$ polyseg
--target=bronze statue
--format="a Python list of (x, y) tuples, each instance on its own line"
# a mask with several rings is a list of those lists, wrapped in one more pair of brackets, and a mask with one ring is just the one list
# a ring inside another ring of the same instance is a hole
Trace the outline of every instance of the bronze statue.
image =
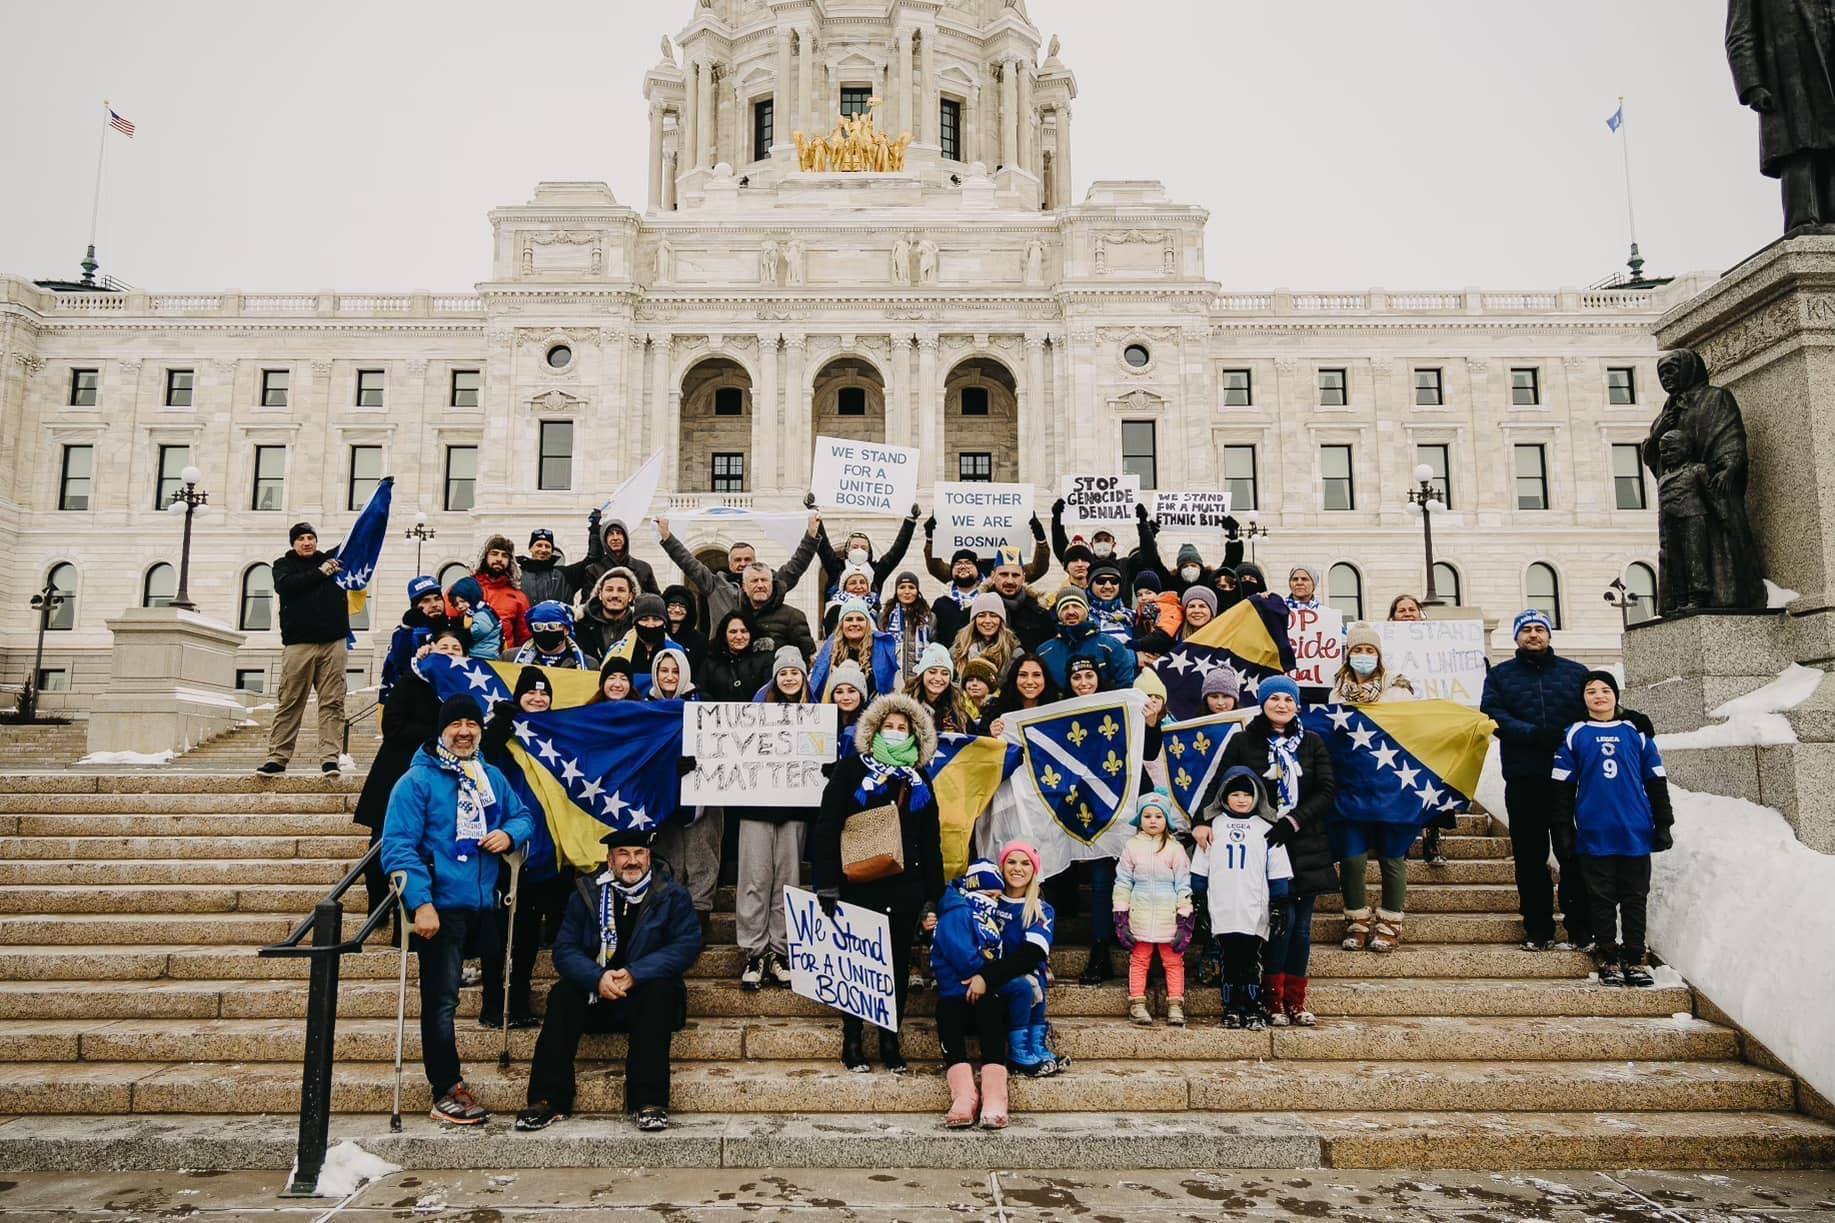
[(1835, 12), (1826, 0), (1729, 0), (1725, 45), (1740, 103), (1760, 115), (1761, 173), (1780, 180), (1786, 236), (1835, 229)]
[(1717, 609), (1761, 609), (1768, 605), (1761, 561), (1745, 506), (1748, 454), (1741, 412), (1733, 393), (1710, 383), (1705, 363), (1692, 349), (1677, 349), (1664, 354), (1658, 364), (1659, 381), (1669, 395), (1643, 446), (1643, 460), (1657, 478), (1659, 521), (1658, 612), (1665, 615), (1681, 611)]

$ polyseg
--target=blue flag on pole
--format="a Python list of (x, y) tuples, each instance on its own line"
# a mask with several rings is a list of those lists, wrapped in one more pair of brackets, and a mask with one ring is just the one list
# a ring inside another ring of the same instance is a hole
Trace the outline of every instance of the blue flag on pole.
[(1617, 110), (1606, 121), (1609, 130), (1616, 133), (1624, 122), (1623, 107), (1622, 102)]
[(335, 580), (346, 591), (350, 612), (355, 613), (362, 611), (367, 601), (367, 588), (374, 574), (386, 536), (392, 500), (393, 476), (380, 481), (344, 541), (332, 551), (342, 566)]

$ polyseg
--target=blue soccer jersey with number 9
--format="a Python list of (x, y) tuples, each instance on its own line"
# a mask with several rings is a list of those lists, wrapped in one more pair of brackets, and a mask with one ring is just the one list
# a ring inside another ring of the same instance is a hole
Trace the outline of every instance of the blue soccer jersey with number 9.
[(1591, 856), (1645, 856), (1651, 854), (1655, 818), (1644, 786), (1647, 780), (1666, 776), (1657, 745), (1629, 723), (1621, 721), (1598, 722), (1591, 721), (1572, 724), (1554, 758), (1553, 780), (1576, 783), (1575, 814), (1576, 844), (1580, 853)]

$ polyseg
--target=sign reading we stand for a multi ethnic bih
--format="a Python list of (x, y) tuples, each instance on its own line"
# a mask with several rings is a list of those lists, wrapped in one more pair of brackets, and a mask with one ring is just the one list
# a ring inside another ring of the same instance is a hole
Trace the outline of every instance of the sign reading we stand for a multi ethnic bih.
[(905, 515), (916, 502), (918, 486), (918, 449), (893, 445), (817, 436), (811, 474), (811, 490), (818, 508), (847, 513)]

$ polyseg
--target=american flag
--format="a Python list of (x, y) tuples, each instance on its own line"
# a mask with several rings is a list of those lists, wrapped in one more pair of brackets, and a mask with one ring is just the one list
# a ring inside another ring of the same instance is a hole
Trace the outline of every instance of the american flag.
[(109, 126), (130, 138), (135, 134), (135, 124), (111, 109), (109, 111), (110, 119)]

